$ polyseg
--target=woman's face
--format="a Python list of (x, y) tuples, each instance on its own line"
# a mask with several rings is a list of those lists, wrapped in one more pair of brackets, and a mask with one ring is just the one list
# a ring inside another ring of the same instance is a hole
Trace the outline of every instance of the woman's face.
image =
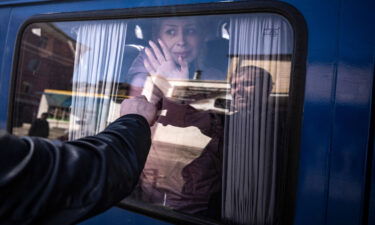
[(159, 37), (166, 45), (170, 51), (175, 62), (177, 63), (179, 57), (188, 62), (189, 63), (196, 59), (199, 53), (199, 50), (203, 41), (202, 36), (202, 32), (197, 23), (194, 19), (166, 19), (161, 22), (161, 26), (160, 30)]

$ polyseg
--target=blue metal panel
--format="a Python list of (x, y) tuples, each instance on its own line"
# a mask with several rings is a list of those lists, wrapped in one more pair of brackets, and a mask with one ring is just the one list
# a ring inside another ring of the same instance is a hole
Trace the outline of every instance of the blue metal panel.
[(8, 45), (6, 45), (6, 40), (10, 13), (11, 9), (4, 8), (0, 8), (0, 22), (1, 20), (0, 27), (0, 40), (0, 104), (2, 105), (0, 108), (0, 129), (4, 129), (6, 126), (6, 122), (5, 118), (7, 108), (3, 106), (7, 105), (8, 101), (7, 95), (4, 94), (8, 88), (9, 86), (9, 76), (6, 76), (5, 69), (6, 66), (9, 66), (9, 62), (5, 59), (4, 55), (9, 55), (10, 51), (8, 47)]
[(32, 3), (41, 2), (50, 1), (54, 1), (52, 0), (0, 0), (0, 5), (14, 5), (19, 4)]
[[(370, 97), (373, 82), (374, 56), (374, 32), (372, 28), (374, 17), (370, 12), (375, 8), (373, 0), (364, 0), (357, 3), (353, 0), (312, 1), (308, 0), (284, 0), (297, 8), (306, 18), (309, 32), (308, 45), (308, 58), (300, 164), (295, 224), (307, 225), (324, 224), (361, 224), (363, 209), (365, 167), (368, 140)], [(7, 116), (7, 106), (12, 60), (15, 44), (15, 38), (22, 23), (33, 15), (57, 12), (65, 12), (138, 7), (172, 5), (176, 4), (174, 0), (139, 1), (107, 0), (100, 0), (91, 5), (89, 1), (75, 2), (71, 1), (45, 2), (37, 7), (19, 6), (11, 13), (10, 9), (0, 8), (0, 32), (8, 31), (7, 36), (0, 36), (0, 56), (1, 69), (0, 78), (0, 128), (4, 128)], [(114, 224), (126, 221), (130, 224), (155, 224), (157, 221), (128, 212), (117, 207), (104, 214), (81, 224)], [(375, 170), (374, 164), (372, 183), (372, 192), (370, 204), (369, 224), (375, 224), (375, 192), (374, 188)], [(215, 0), (180, 0), (177, 4), (186, 4), (210, 2), (219, 2)], [(9, 29), (7, 22), (11, 17)]]
[(369, 26), (375, 19), (373, 12), (375, 5), (374, 1), (370, 0), (360, 2), (353, 0), (346, 0), (341, 2), (339, 44), (339, 53), (335, 104), (334, 113), (331, 161), (329, 191), (327, 213), (327, 224), (332, 224), (353, 225), (362, 223), (366, 173), (366, 167), (369, 138), (370, 117), (372, 88), (373, 82), (373, 73), (374, 36), (374, 28)]
[(332, 1), (326, 2), (298, 1), (292, 2), (306, 18), (309, 31), (309, 45), (302, 140), (300, 159), (299, 182), (295, 224), (359, 224), (362, 218), (365, 171), (369, 123), (370, 95), (372, 87), (373, 50), (374, 42), (373, 30), (369, 26), (374, 20), (370, 13), (374, 8), (374, 4), (369, 0), (358, 2), (348, 0), (344, 1)]
[[(58, 2), (58, 0), (0, 0), (0, 5), (17, 5), (31, 3), (36, 4), (34, 3), (49, 2), (55, 1)], [(149, 6), (154, 3), (154, 4), (159, 5), (172, 5), (181, 4), (182, 0), (177, 3), (175, 1), (161, 0), (156, 0), (152, 1), (146, 0), (147, 1), (143, 0), (144, 1), (139, 1), (137, 2), (143, 5), (147, 5)], [(205, 2), (213, 2), (211, 1), (190, 0), (189, 2), (188, 0), (188, 4), (200, 3)], [(126, 2), (126, 5), (129, 5), (130, 1), (123, 1), (121, 2)], [(106, 2), (105, 0), (101, 0), (102, 2)], [(74, 2), (79, 2), (79, 0), (77, 0)], [(86, 2), (83, 0), (81, 0), (81, 2)], [(116, 8), (112, 6), (111, 6), (111, 8)], [(98, 0), (95, 1), (98, 2)], [(226, 2), (231, 2), (229, 1), (228, 1)]]
[(325, 224), (327, 201), (329, 162), (330, 150), (331, 142), (330, 138), (332, 131), (331, 127), (333, 110), (332, 106), (335, 77), (337, 50), (337, 27), (339, 23), (337, 15), (337, 9), (339, 5), (339, 1), (308, 1), (290, 1), (291, 4), (301, 11), (307, 22), (308, 30), (308, 59), (306, 79), (304, 108), (302, 132), (302, 138), (300, 154), (299, 181), (297, 196), (295, 219), (295, 224), (302, 225), (308, 225)]
[[(369, 195), (370, 193), (369, 206), (368, 221), (368, 225), (374, 225), (375, 223), (375, 136), (372, 137), (373, 145), (372, 160), (371, 177)], [(374, 121), (374, 112), (372, 112), (373, 118), (372, 118)], [(373, 135), (375, 132), (375, 130), (372, 131), (374, 132)], [(372, 99), (373, 102), (375, 99)], [(375, 73), (374, 71), (374, 75), (375, 77)], [(374, 101), (373, 104), (375, 103)]]
[(125, 224), (130, 225), (148, 224), (157, 225), (166, 225), (170, 224), (144, 216), (138, 216), (140, 215), (132, 212), (131, 212), (115, 207), (114, 207), (104, 213), (83, 222), (78, 225), (102, 225), (106, 224), (117, 225), (121, 225)]

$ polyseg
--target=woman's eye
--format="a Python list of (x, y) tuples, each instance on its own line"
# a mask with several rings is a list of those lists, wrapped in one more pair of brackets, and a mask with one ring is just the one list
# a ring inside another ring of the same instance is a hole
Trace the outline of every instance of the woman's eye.
[(185, 33), (189, 35), (195, 35), (197, 32), (198, 31), (194, 28), (190, 28), (186, 30)]
[(176, 32), (174, 29), (168, 29), (170, 30), (166, 30), (166, 34), (173, 36), (177, 33)]

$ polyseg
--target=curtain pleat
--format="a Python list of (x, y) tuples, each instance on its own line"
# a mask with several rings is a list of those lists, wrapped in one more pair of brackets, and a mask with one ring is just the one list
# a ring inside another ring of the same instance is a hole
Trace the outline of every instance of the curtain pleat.
[(92, 22), (85, 22), (80, 24), (77, 30), (77, 37), (72, 89), (73, 94), (72, 100), (70, 120), (69, 139), (74, 139), (85, 136), (94, 134), (104, 129), (111, 119), (117, 117), (113, 114), (117, 114), (120, 112), (113, 105), (113, 99), (117, 93), (125, 47), (125, 41), (127, 24), (122, 21), (104, 21), (99, 23), (96, 21)]
[(291, 55), (293, 39), (292, 31), (288, 22), (280, 16), (271, 14), (253, 14), (234, 17), (230, 19), (230, 55), (232, 59), (231, 71), (232, 101), (232, 115), (226, 117), (225, 126), (223, 185), (222, 201), (223, 209), (222, 214), (223, 220), (230, 224), (277, 224), (277, 203), (280, 196), (276, 196), (278, 185), (277, 181), (279, 162), (276, 152), (284, 150), (278, 146), (280, 135), (280, 124), (286, 121), (279, 121), (279, 101), (276, 95), (280, 85), (278, 77), (281, 71), (279, 60), (282, 55)]

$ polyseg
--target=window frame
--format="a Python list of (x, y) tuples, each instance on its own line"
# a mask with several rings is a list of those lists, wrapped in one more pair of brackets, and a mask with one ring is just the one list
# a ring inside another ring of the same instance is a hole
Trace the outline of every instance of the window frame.
[[(299, 156), (301, 136), (301, 129), (306, 71), (307, 45), (307, 24), (302, 14), (295, 8), (289, 4), (282, 2), (267, 0), (265, 1), (237, 2), (221, 2), (180, 5), (163, 6), (159, 7), (146, 7), (91, 11), (59, 13), (44, 15), (35, 15), (25, 21), (18, 32), (13, 60), (13, 64), (11, 80), (10, 92), (8, 100), (8, 112), (7, 129), (11, 134), (13, 125), (13, 115), (16, 92), (17, 77), (19, 70), (21, 44), (24, 31), (31, 24), (45, 22), (91, 21), (100, 20), (127, 19), (168, 17), (179, 16), (198, 16), (228, 14), (261, 13), (273, 13), (284, 17), (290, 24), (293, 30), (294, 39), (292, 56), (291, 61), (290, 90), (287, 122), (287, 132), (289, 136), (287, 140), (287, 146), (289, 146), (282, 160), (285, 165), (285, 171), (281, 172), (286, 176), (279, 179), (286, 180), (288, 177), (288, 182), (283, 185), (284, 196), (281, 200), (281, 224), (292, 224), (294, 219), (297, 186), (298, 178)], [(145, 203), (139, 202), (132, 203), (119, 203), (118, 207), (168, 222), (182, 224), (218, 224), (218, 221), (213, 221), (208, 219), (171, 210)]]

